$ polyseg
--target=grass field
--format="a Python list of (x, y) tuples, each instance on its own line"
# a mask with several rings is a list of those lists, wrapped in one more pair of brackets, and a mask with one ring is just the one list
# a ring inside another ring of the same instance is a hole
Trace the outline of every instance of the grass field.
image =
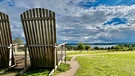
[(98, 51), (82, 52), (73, 51), (71, 52), (67, 52), (69, 57), (70, 56), (71, 56), (83, 54), (88, 54), (84, 56), (78, 56), (77, 59), (80, 65), (80, 67), (75, 75), (76, 76), (135, 76), (135, 51), (118, 52), (112, 52), (102, 51)]
[(48, 76), (48, 74), (49, 74), (51, 70), (40, 69), (36, 70), (38, 69), (35, 70), (35, 69), (31, 70), (30, 70), (25, 73), (21, 75), (16, 75), (19, 76)]
[[(67, 60), (70, 60), (72, 56), (77, 56), (76, 60), (79, 62), (80, 66), (80, 67), (75, 75), (76, 76), (135, 76), (135, 51), (131, 51), (115, 52), (109, 52), (104, 50), (98, 51), (94, 50), (96, 51), (81, 51), (83, 52), (77, 51), (67, 51)], [(48, 75), (50, 71), (46, 70), (37, 70), (33, 71), (29, 71), (27, 72), (23, 75), (20, 76), (46, 76)], [(54, 74), (53, 76), (55, 76)]]

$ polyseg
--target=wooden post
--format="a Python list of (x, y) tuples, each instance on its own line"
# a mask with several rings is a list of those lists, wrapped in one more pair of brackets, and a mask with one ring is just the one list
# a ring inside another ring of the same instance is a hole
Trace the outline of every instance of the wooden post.
[(62, 62), (63, 54), (63, 48), (62, 47), (63, 45), (60, 46), (61, 56), (61, 60)]
[(13, 65), (12, 64), (12, 51), (13, 47), (11, 43), (10, 45), (9, 49), (10, 47), (9, 54), (9, 66)]
[[(0, 63), (0, 67), (2, 65), (1, 61)], [(1, 60), (1, 54), (0, 56), (0, 62)]]
[(57, 47), (55, 47), (54, 54), (54, 72), (56, 69), (56, 55)]
[(66, 62), (66, 42), (64, 45), (65, 57), (65, 64)]
[(24, 66), (26, 69), (27, 65), (27, 53), (28, 49), (25, 45), (25, 66)]
[(18, 47), (16, 43), (14, 47), (15, 47), (15, 55), (17, 53), (18, 49)]

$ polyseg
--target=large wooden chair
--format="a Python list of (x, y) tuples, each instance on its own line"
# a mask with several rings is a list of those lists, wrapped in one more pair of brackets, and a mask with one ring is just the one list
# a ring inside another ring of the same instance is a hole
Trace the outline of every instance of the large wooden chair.
[(7, 48), (11, 45), (9, 44), (12, 44), (11, 30), (10, 29), (9, 19), (8, 15), (4, 14), (5, 13), (0, 12), (0, 66), (1, 68), (6, 67), (7, 68), (15, 64), (12, 50), (9, 48)]
[(64, 54), (65, 56), (65, 52), (60, 51), (61, 56), (57, 56), (59, 55), (57, 51), (58, 49), (56, 45), (56, 28), (55, 17), (55, 13), (47, 9), (41, 8), (32, 8), (34, 9), (30, 9), (21, 14), (21, 19), (23, 27), (26, 40), (26, 45), (28, 48), (30, 58), (31, 66), (36, 67), (40, 67), (44, 68), (51, 67), (55, 67), (55, 65), (57, 65), (59, 60), (63, 57)]

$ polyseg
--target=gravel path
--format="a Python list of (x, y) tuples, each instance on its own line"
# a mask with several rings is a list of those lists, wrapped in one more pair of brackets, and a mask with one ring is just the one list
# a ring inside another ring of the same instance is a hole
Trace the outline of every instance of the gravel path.
[[(79, 56), (86, 56), (87, 54), (82, 55), (84, 54), (73, 56), (71, 60), (66, 62), (71, 65), (69, 66), (71, 67), (70, 70), (69, 70), (65, 72), (63, 72), (55, 76), (74, 76), (74, 75), (77, 71), (80, 66), (78, 62), (77, 60), (76, 62), (76, 57)], [(0, 75), (1, 76), (14, 76), (18, 73), (7, 73), (9, 74)]]
[(72, 57), (71, 61), (67, 61), (68, 65), (69, 63), (71, 68), (69, 68), (71, 69), (65, 72), (63, 72), (55, 76), (74, 76), (74, 75), (80, 66), (78, 62), (79, 61), (74, 60), (76, 59), (76, 56), (75, 56), (73, 57)]
[(10, 73), (8, 74), (0, 75), (1, 76), (14, 76), (18, 73)]

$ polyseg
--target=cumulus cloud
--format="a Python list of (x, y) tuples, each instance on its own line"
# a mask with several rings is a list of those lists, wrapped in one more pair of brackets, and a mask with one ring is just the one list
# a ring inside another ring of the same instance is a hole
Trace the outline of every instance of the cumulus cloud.
[[(134, 34), (135, 30), (135, 14), (135, 5), (128, 6), (126, 5), (113, 6), (101, 5), (94, 7), (94, 6), (87, 9), (85, 9), (78, 5), (81, 2), (96, 2), (96, 0), (39, 0), (41, 1), (35, 0), (4, 0), (0, 2), (0, 11), (7, 13), (10, 17), (11, 27), (13, 35), (13, 37), (24, 37), (24, 36), (20, 19), (20, 14), (28, 9), (33, 8), (40, 8), (40, 7), (52, 10), (53, 11), (56, 13), (57, 33), (57, 41), (60, 42), (80, 42), (78, 41), (87, 42), (113, 42), (135, 41), (134, 38), (135, 38)], [(120, 18), (120, 19), (124, 18), (127, 20), (126, 23), (115, 25), (116, 23), (109, 24), (103, 25), (107, 22), (112, 20), (114, 18)], [(116, 2), (117, 4), (121, 2), (121, 0), (119, 0)], [(12, 2), (12, 6), (11, 4)]]
[[(76, 39), (83, 40), (85, 42), (89, 41), (90, 42), (96, 42), (96, 40), (98, 40), (102, 42), (110, 42), (108, 41), (114, 42), (131, 41), (129, 40), (133, 41), (133, 38), (135, 38), (133, 35), (133, 33), (129, 35), (132, 35), (132, 36), (129, 36), (132, 38), (128, 38), (129, 33), (130, 33), (135, 31), (133, 28), (134, 28), (134, 19), (133, 13), (134, 15), (135, 5), (131, 5), (133, 6), (100, 6), (95, 8), (85, 9), (77, 9), (79, 10), (75, 13), (74, 14), (76, 15), (64, 16), (62, 18), (63, 25), (61, 25), (61, 27), (64, 26), (68, 27), (69, 29), (71, 26), (72, 30), (71, 29), (65, 32), (71, 36), (69, 37), (74, 37), (74, 35)], [(113, 25), (116, 23), (109, 25), (109, 24), (105, 26), (103, 24), (111, 20), (116, 17), (125, 18), (128, 20), (127, 23), (116, 25), (118, 26)], [(68, 37), (70, 36), (66, 36), (64, 37)], [(62, 32), (61, 30), (60, 33)], [(87, 40), (86, 38), (87, 36)], [(70, 42), (70, 39), (69, 40)]]

